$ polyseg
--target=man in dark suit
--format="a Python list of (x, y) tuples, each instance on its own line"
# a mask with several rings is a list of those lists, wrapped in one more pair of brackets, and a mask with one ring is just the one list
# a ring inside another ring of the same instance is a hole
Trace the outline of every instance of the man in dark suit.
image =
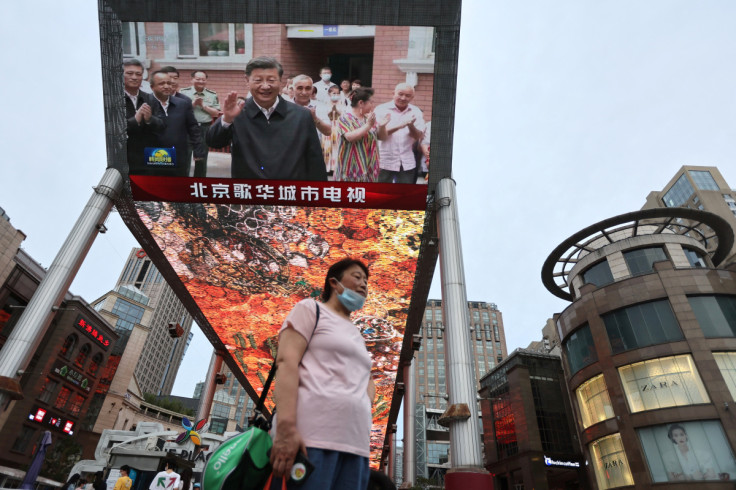
[(223, 103), (223, 115), (214, 122), (207, 132), (206, 142), (210, 147), (221, 148), (231, 144), (232, 164), (232, 177), (247, 179), (316, 180), (327, 181), (327, 174), (320, 143), (311, 113), (308, 109), (286, 101), (279, 96), (283, 68), (275, 58), (259, 57), (248, 62), (245, 70), (252, 97), (245, 101), (239, 100), (237, 92), (230, 92)]
[(199, 126), (194, 115), (192, 103), (186, 96), (177, 97), (173, 95), (173, 85), (169, 74), (158, 70), (151, 75), (151, 85), (155, 98), (165, 114), (166, 127), (164, 131), (158, 138), (158, 146), (167, 148), (174, 147), (176, 152), (176, 165), (157, 167), (156, 175), (179, 176), (189, 177), (191, 155), (189, 151), (188, 138), (192, 145), (195, 162), (204, 158), (206, 151)]
[(146, 167), (144, 159), (144, 148), (157, 146), (157, 138), (165, 129), (164, 113), (152, 94), (144, 93), (140, 88), (143, 78), (144, 67), (139, 60), (129, 60), (124, 63), (124, 86), (127, 124), (127, 154), (130, 174), (151, 174), (150, 169)]

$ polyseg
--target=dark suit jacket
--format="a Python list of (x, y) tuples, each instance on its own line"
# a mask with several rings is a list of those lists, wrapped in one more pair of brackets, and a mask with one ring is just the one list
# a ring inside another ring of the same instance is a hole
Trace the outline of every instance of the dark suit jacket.
[[(160, 105), (153, 95), (139, 90), (139, 95), (136, 108), (128, 96), (124, 94), (126, 107), (127, 131), (128, 138), (127, 143), (127, 154), (130, 174), (143, 174), (150, 173), (144, 164), (144, 151), (145, 147), (156, 147), (158, 135), (164, 132), (166, 125), (164, 119), (165, 115)], [(152, 117), (148, 123), (142, 122), (139, 125), (134, 116), (136, 112), (144, 103), (146, 103), (152, 108)]]
[(309, 110), (281, 98), (269, 120), (265, 117), (252, 98), (248, 98), (242, 111), (228, 128), (222, 128), (222, 119), (218, 118), (208, 130), (206, 140), (208, 147), (221, 148), (232, 143), (232, 178), (255, 179), (316, 180), (327, 181), (326, 167), (315, 125)]
[[(192, 143), (195, 158), (203, 157), (207, 154), (200, 128), (194, 116), (191, 100), (184, 96), (171, 96), (165, 117), (166, 128), (158, 137), (158, 147), (174, 147), (176, 151), (177, 166), (173, 167), (156, 167), (155, 175), (180, 176), (189, 176), (190, 158), (188, 141)], [(163, 110), (161, 103), (155, 100), (159, 107)]]

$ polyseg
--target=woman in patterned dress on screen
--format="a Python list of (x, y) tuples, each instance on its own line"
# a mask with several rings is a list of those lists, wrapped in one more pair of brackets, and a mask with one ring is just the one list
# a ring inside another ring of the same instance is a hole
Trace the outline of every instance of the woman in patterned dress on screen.
[(379, 171), (379, 153), (377, 141), (380, 135), (386, 131), (386, 125), (390, 119), (388, 115), (376, 124), (376, 117), (373, 111), (375, 106), (372, 99), (374, 93), (373, 89), (366, 87), (360, 87), (352, 92), (351, 109), (340, 117), (337, 124), (337, 133), (339, 138), (337, 167), (335, 171), (334, 181), (367, 182), (376, 182)]

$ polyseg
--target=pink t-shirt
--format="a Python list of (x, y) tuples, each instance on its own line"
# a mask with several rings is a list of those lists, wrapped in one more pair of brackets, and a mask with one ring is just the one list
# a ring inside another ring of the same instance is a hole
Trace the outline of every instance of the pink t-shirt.
[(315, 330), (317, 302), (311, 299), (305, 299), (296, 304), (282, 325), (280, 332), (291, 326), (309, 342), (299, 366), (299, 382), (297, 404), (297, 428), (307, 446), (351, 453), (366, 457), (370, 456), (371, 404), (367, 391), (372, 363), (363, 338), (359, 330), (353, 323), (321, 304), (319, 321)]

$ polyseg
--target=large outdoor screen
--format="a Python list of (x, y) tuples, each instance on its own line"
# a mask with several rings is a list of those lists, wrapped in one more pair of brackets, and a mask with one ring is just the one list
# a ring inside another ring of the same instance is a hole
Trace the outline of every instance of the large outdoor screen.
[(277, 9), (263, 7), (259, 2), (225, 2), (210, 11), (205, 7), (191, 13), (178, 3), (102, 1), (100, 12), (108, 142), (108, 163), (126, 176), (126, 191), (116, 204), (126, 223), (210, 340), (253, 397), (260, 393), (278, 345), (278, 329), (293, 305), (303, 298), (319, 296), (328, 266), (346, 256), (363, 260), (370, 268), (369, 297), (365, 307), (352, 317), (371, 353), (377, 390), (371, 446), (373, 467), (381, 461), (388, 423), (394, 423), (401, 394), (394, 389), (402, 364), (411, 359), (411, 342), (404, 342), (405, 334), (417, 331), (438, 252), (427, 244), (434, 232), (432, 198), (435, 183), (449, 175), (460, 2), (337, 2), (322, 2), (309, 9), (308, 2), (286, 1)]

